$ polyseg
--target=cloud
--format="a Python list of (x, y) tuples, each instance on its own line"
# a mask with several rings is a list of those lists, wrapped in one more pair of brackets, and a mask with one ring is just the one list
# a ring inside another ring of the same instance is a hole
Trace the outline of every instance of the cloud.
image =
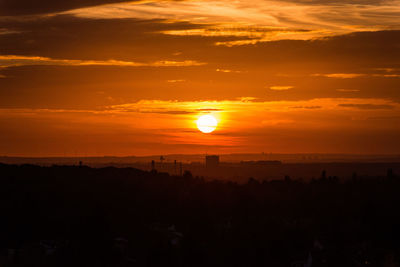
[(336, 89), (336, 91), (341, 92), (360, 92), (360, 90), (358, 89)]
[(337, 99), (333, 98), (323, 98), (300, 101), (254, 101), (258, 99), (251, 97), (242, 97), (235, 100), (207, 101), (190, 101), (162, 100), (150, 99), (129, 103), (110, 105), (93, 109), (70, 109), (48, 108), (0, 108), (0, 114), (8, 114), (12, 113), (21, 114), (44, 113), (58, 113), (62, 114), (71, 113), (114, 114), (128, 114), (132, 113), (182, 115), (199, 114), (203, 112), (230, 113), (235, 114), (240, 112), (244, 116), (248, 115), (255, 116), (266, 114), (277, 113), (285, 114), (289, 112), (298, 112), (291, 109), (309, 109), (307, 110), (321, 109), (327, 111), (338, 111), (337, 107), (355, 108), (362, 110), (383, 109), (400, 109), (400, 105), (384, 99), (341, 98)]
[(164, 34), (180, 36), (204, 36), (213, 37), (230, 36), (241, 37), (241, 40), (219, 41), (214, 44), (230, 46), (246, 45), (278, 40), (308, 40), (330, 36), (365, 31), (377, 31), (397, 28), (400, 11), (400, 5), (394, 1), (386, 1), (376, 2), (366, 0), (353, 3), (342, 1), (329, 2), (323, 1), (279, 1), (241, 0), (237, 1), (223, 0), (215, 1), (206, 0), (202, 1), (146, 1), (134, 3), (121, 3), (71, 10), (63, 14), (71, 14), (78, 17), (96, 19), (111, 19), (132, 18), (149, 20), (154, 19), (162, 19), (172, 21), (188, 21), (195, 23), (206, 24), (206, 27), (181, 30), (171, 30), (163, 31)]
[(187, 80), (181, 79), (176, 79), (174, 80), (167, 80), (168, 83), (175, 83), (184, 82)]
[(294, 106), (291, 108), (298, 109), (309, 109), (311, 110), (316, 109), (320, 109), (323, 107), (321, 106)]
[(229, 73), (242, 73), (242, 71), (237, 70), (223, 69), (218, 68), (217, 67), (216, 72)]
[[(0, 35), (1, 53), (5, 55), (35, 56), (53, 59), (67, 59), (102, 62), (112, 58), (117, 61), (149, 64), (162, 60), (177, 62), (192, 61), (207, 64), (193, 68), (180, 68), (178, 73), (174, 68), (158, 68), (156, 77), (152, 67), (122, 68), (107, 61), (107, 68), (94, 65), (81, 66), (79, 62), (68, 62), (74, 66), (66, 68), (55, 65), (28, 65), (0, 70), (7, 79), (0, 79), (0, 106), (36, 106), (77, 108), (149, 99), (156, 97), (165, 100), (171, 99), (188, 100), (215, 100), (234, 99), (245, 94), (263, 100), (301, 100), (329, 97), (341, 97), (355, 93), (336, 91), (337, 88), (360, 90), (356, 97), (369, 98), (385, 98), (400, 101), (397, 78), (381, 77), (373, 77), (372, 74), (380, 74), (375, 68), (398, 68), (400, 53), (397, 45), (400, 41), (400, 31), (366, 32), (309, 41), (298, 41), (294, 40), (267, 42), (251, 45), (229, 47), (212, 45), (219, 41), (236, 40), (237, 37), (178, 36), (161, 34), (162, 31), (210, 27), (204, 24), (174, 21), (153, 20), (149, 21), (130, 19), (103, 19), (93, 20), (64, 15), (66, 16), (50, 16), (29, 20), (0, 19), (0, 28), (14, 29), (21, 34)], [(315, 78), (312, 73), (334, 74), (341, 73), (364, 74), (363, 79)], [(271, 85), (293, 85), (297, 90), (277, 91), (265, 89), (266, 81)], [(114, 100), (106, 100), (104, 96), (99, 96), (96, 91), (103, 91)], [(186, 80), (186, 83), (165, 83), (174, 80)], [(397, 74), (397, 71), (383, 72), (381, 74)], [(286, 77), (278, 76), (277, 73), (287, 73)], [(35, 88), (30, 92), (26, 88)], [(78, 100), (76, 94), (81, 96)]]
[(392, 78), (400, 78), (400, 74), (374, 74), (371, 76), (376, 77)]
[(386, 72), (393, 72), (400, 71), (400, 69), (398, 68), (373, 68), (373, 70), (376, 70)]
[[(227, 37), (235, 37), (235, 40), (218, 40), (213, 44), (228, 46), (247, 45), (280, 40), (312, 40), (325, 37), (365, 31), (395, 30), (399, 28), (397, 19), (400, 14), (400, 5), (394, 1), (376, 1), (362, 0), (350, 3), (343, 1), (282, 1), (240, 0), (236, 1), (224, 0), (214, 1), (210, 0), (194, 1), (161, 1), (157, 0), (143, 1), (103, 0), (84, 0), (56, 1), (44, 0), (40, 4), (29, 0), (1, 0), (0, 5), (0, 16), (32, 14), (42, 14), (46, 13), (51, 16), (58, 14), (75, 16), (81, 18), (97, 20), (113, 20), (126, 19), (149, 20), (164, 20), (168, 22), (190, 22), (194, 27), (183, 29), (166, 29), (155, 31), (166, 35), (177, 36)], [(37, 16), (32, 19), (42, 19), (48, 16)]]
[(389, 109), (394, 109), (395, 107), (396, 106), (385, 104), (371, 104), (367, 103), (369, 104), (338, 104), (339, 107), (354, 108), (364, 110)]
[(64, 66), (110, 66), (133, 67), (177, 67), (200, 66), (206, 64), (190, 60), (180, 61), (169, 61), (171, 60), (157, 61), (148, 63), (127, 61), (113, 60), (86, 60), (64, 59), (54, 59), (46, 57), (34, 56), (6, 55), (0, 55), (0, 67), (6, 68), (10, 67), (14, 67), (34, 65), (41, 65)]
[(292, 29), (279, 27), (255, 26), (225, 25), (221, 24), (217, 26), (215, 26), (191, 29), (173, 30), (162, 31), (161, 33), (168, 35), (183, 36), (192, 36), (215, 37), (234, 37), (239, 38), (239, 40), (221, 41), (214, 42), (217, 45), (221, 45), (231, 47), (237, 45), (247, 45), (262, 42), (281, 40), (287, 39), (296, 40), (307, 40), (317, 35), (320, 37), (324, 36), (322, 32), (318, 31), (299, 29)]
[(334, 78), (345, 79), (349, 79), (361, 77), (365, 76), (365, 74), (355, 73), (332, 73), (330, 74), (312, 74), (312, 76), (321, 77)]
[(185, 115), (197, 113), (196, 109), (191, 108), (189, 103), (173, 101), (148, 100), (147, 100), (141, 100), (135, 103), (130, 103), (107, 106), (104, 112), (109, 113), (119, 113), (117, 114), (126, 113), (141, 113), (155, 114), (178, 115)]
[(196, 109), (196, 111), (203, 112), (216, 112), (223, 111), (223, 109), (217, 108), (198, 108), (200, 109)]
[(0, 28), (0, 35), (6, 35), (19, 33), (20, 32), (4, 28)]
[(271, 89), (269, 90), (280, 91), (284, 91), (289, 90), (295, 87), (292, 86), (273, 86), (269, 87)]
[(245, 103), (253, 102), (254, 101), (258, 99), (255, 97), (241, 97), (237, 99), (240, 100), (238, 101)]
[(192, 111), (176, 110), (169, 110), (165, 111), (161, 110), (139, 110), (138, 113), (146, 113), (159, 114), (176, 115), (184, 115), (191, 114), (196, 113)]
[(217, 113), (231, 112), (235, 113), (240, 112), (251, 114), (260, 114), (276, 112), (295, 112), (291, 109), (317, 110), (318, 109), (335, 111), (338, 107), (354, 108), (362, 110), (383, 109), (399, 109), (400, 105), (384, 99), (373, 99), (374, 103), (370, 103), (371, 99), (353, 98), (324, 98), (300, 101), (261, 101), (252, 97), (242, 97), (235, 100), (207, 101), (175, 101), (153, 100), (141, 100), (134, 103), (129, 103), (107, 106), (103, 111), (107, 113), (115, 113), (136, 112), (145, 113), (176, 114), (180, 115), (185, 114), (198, 114), (204, 112), (219, 112)]
[(95, 60), (112, 59), (126, 61), (138, 61), (177, 60), (190, 60), (190, 58), (180, 55), (172, 55), (185, 44), (174, 38), (155, 33), (163, 30), (184, 29), (188, 27), (201, 27), (201, 25), (193, 25), (187, 22), (169, 22), (158, 20), (151, 20), (147, 21), (132, 19), (98, 20), (79, 18), (67, 15), (54, 15), (31, 18), (24, 18), (14, 17), (0, 20), (0, 29), (12, 29), (20, 34), (0, 34), (1, 54), (6, 55), (16, 55), (37, 56), (61, 59), (65, 58)]
[[(399, 78), (400, 76), (400, 74), (393, 74), (371, 73), (373, 74), (367, 73), (332, 73), (330, 74), (312, 74), (312, 76), (319, 77), (335, 78), (344, 79), (350, 79), (354, 78), (365, 77), (369, 76), (372, 77), (391, 78)], [(338, 89), (341, 90), (345, 90), (343, 89)]]
[(67, 10), (77, 8), (91, 6), (120, 2), (129, 1), (135, 1), (133, 0), (71, 0), (65, 1), (45, 0), (41, 0), (40, 2), (28, 0), (0, 0), (0, 16), (28, 15), (31, 14), (42, 14), (55, 12)]

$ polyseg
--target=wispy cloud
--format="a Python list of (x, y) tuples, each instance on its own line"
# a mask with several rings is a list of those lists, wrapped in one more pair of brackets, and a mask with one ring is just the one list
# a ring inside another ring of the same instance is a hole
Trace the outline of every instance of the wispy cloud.
[(376, 109), (396, 109), (400, 110), (400, 104), (384, 99), (344, 98), (321, 98), (309, 100), (293, 101), (258, 101), (253, 97), (243, 97), (235, 100), (205, 101), (148, 100), (141, 100), (136, 102), (112, 105), (101, 107), (97, 109), (57, 109), (39, 108), (35, 109), (7, 108), (0, 108), (0, 114), (9, 113), (81, 113), (104, 114), (116, 114), (149, 113), (175, 115), (181, 115), (200, 114), (206, 112), (212, 112), (216, 114), (227, 113), (243, 113), (243, 115), (261, 115), (265, 113), (278, 112), (293, 112), (293, 109), (320, 109), (332, 111), (336, 111), (337, 107), (352, 108), (363, 110)]
[(202, 28), (178, 30), (174, 30), (162, 31), (161, 33), (168, 35), (185, 36), (194, 36), (217, 37), (233, 37), (241, 39), (239, 40), (221, 41), (215, 42), (216, 45), (233, 46), (238, 45), (255, 44), (259, 42), (265, 42), (285, 39), (300, 40), (307, 40), (316, 36), (329, 36), (331, 33), (318, 30), (292, 29), (280, 27), (255, 26), (235, 25), (222, 25), (222, 24), (217, 27), (213, 26)]
[(293, 109), (300, 109), (309, 110), (318, 109), (334, 111), (339, 107), (361, 109), (361, 110), (380, 109), (399, 109), (400, 105), (384, 99), (343, 98), (324, 98), (300, 101), (257, 101), (257, 99), (252, 97), (243, 97), (236, 100), (210, 101), (176, 101), (154, 100), (141, 100), (137, 102), (107, 106), (104, 110), (105, 113), (129, 113), (133, 112), (146, 113), (154, 113), (175, 115), (198, 114), (205, 112), (213, 112), (216, 114), (243, 112), (246, 114), (264, 114), (264, 112), (293, 112)]
[(298, 109), (310, 109), (308, 110), (320, 109), (323, 107), (321, 106), (294, 106), (291, 108)]
[(194, 111), (176, 110), (139, 110), (135, 112), (142, 113), (148, 113), (159, 114), (176, 115), (184, 115), (196, 113)]
[(329, 73), (327, 74), (312, 74), (312, 76), (319, 77), (336, 78), (345, 79), (349, 79), (361, 77), (366, 76), (366, 74), (358, 73)]
[(80, 17), (98, 19), (134, 18), (143, 19), (163, 19), (169, 21), (188, 21), (206, 26), (202, 27), (195, 27), (191, 29), (163, 31), (162, 33), (171, 35), (224, 36), (242, 37), (242, 39), (216, 42), (216, 44), (231, 46), (278, 40), (289, 39), (305, 40), (360, 31), (373, 31), (398, 28), (398, 18), (400, 14), (400, 6), (397, 1), (383, 1), (378, 4), (371, 2), (360, 2), (353, 4), (343, 1), (330, 2), (314, 1), (279, 1), (257, 0), (240, 0), (236, 1), (224, 0), (216, 1), (212, 0), (194, 1), (145, 1), (113, 4), (72, 10), (64, 13), (70, 14)]
[(271, 90), (278, 91), (284, 91), (289, 90), (295, 87), (291, 86), (272, 86), (268, 88)]
[(360, 92), (360, 90), (358, 89), (336, 89), (336, 91), (341, 92)]
[(0, 35), (13, 34), (20, 33), (17, 31), (4, 28), (0, 28)]
[(222, 69), (218, 68), (217, 70), (216, 68), (216, 72), (229, 73), (242, 73), (243, 71), (236, 70), (226, 69)]
[(167, 80), (168, 83), (177, 83), (184, 82), (187, 80), (181, 79), (176, 79), (174, 80)]
[(142, 62), (125, 61), (117, 60), (87, 60), (65, 59), (55, 59), (46, 57), (34, 56), (8, 55), (0, 55), (0, 67), (4, 68), (31, 65), (48, 65), (71, 66), (107, 66), (146, 67), (179, 67), (198, 66), (206, 64), (204, 63), (190, 60), (182, 61), (171, 61), (167, 60), (163, 61), (147, 62), (148, 63)]
[(338, 104), (339, 107), (352, 108), (360, 109), (364, 110), (368, 110), (385, 109), (394, 109), (395, 107), (394, 105), (384, 104), (374, 104), (366, 103), (364, 104)]
[[(312, 74), (312, 76), (317, 77), (337, 78), (340, 79), (350, 79), (364, 77), (372, 77), (391, 78), (399, 78), (400, 76), (400, 74), (390, 73), (371, 73), (373, 74), (367, 73), (329, 73), (327, 74)], [(338, 89), (338, 91), (341, 90), (345, 90), (343, 89)]]
[(374, 74), (371, 76), (376, 77), (392, 78), (400, 78), (400, 74)]
[(200, 108), (195, 110), (198, 110), (196, 111), (203, 112), (218, 112), (223, 111), (223, 109), (213, 108)]

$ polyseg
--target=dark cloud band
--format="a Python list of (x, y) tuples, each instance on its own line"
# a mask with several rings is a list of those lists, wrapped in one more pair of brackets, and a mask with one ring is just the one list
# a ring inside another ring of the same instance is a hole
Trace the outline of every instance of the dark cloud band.
[[(127, 2), (129, 1), (125, 0), (66, 0), (43, 0), (39, 1), (31, 0), (0, 0), (0, 16), (30, 15), (35, 14), (41, 14), (57, 12), (78, 8), (99, 5), (112, 3)], [(132, 0), (128, 0), (131, 2)]]

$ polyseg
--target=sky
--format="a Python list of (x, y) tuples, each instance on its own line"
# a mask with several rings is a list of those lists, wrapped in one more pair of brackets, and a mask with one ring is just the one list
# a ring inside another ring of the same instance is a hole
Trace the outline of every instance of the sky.
[[(184, 0), (178, 1), (62, 0), (0, 0), (0, 156), (126, 156), (131, 155), (227, 153), (338, 153), (365, 154), (400, 154), (400, 1), (374, 0), (279, 0)], [(210, 134), (199, 132), (195, 121), (204, 114), (212, 114), (218, 120), (218, 127)]]

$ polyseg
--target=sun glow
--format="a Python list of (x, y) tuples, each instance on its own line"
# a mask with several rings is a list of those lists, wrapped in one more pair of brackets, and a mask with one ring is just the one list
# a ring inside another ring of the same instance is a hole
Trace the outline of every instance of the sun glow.
[(200, 131), (204, 133), (209, 133), (213, 132), (216, 128), (218, 124), (217, 120), (211, 115), (202, 115), (197, 121), (197, 126)]

